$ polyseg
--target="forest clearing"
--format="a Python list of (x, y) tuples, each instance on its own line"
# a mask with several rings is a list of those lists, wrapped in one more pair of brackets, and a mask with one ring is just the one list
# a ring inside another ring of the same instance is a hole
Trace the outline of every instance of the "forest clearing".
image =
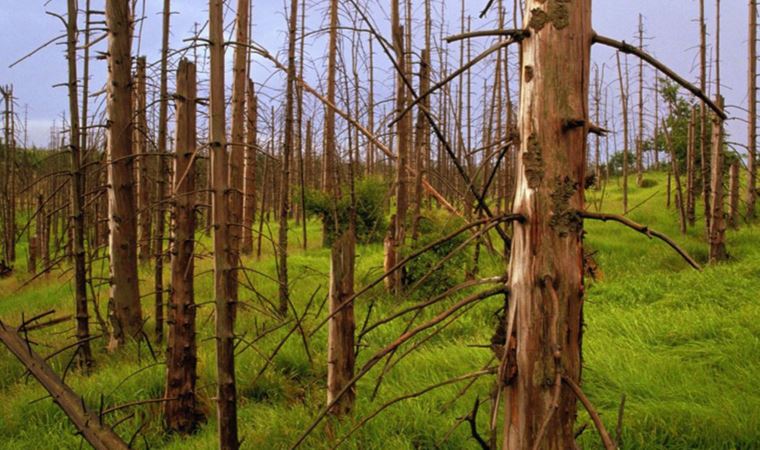
[[(0, 449), (334, 449), (748, 449), (760, 447), (760, 229), (757, 222), (757, 1), (674, 1), (689, 17), (672, 19), (671, 31), (642, 14), (623, 18), (589, 0), (370, 0), (200, 1), (60, 0), (24, 6), (7, 17), (47, 16), (64, 34), (20, 37), (3, 47), (0, 94)], [(58, 58), (44, 78), (58, 83), (29, 90), (23, 78), (46, 58)], [(687, 63), (669, 64), (673, 51), (688, 53)], [(635, 35), (603, 35), (631, 24)], [(683, 35), (683, 42), (663, 44), (671, 34)], [(57, 118), (40, 110), (66, 108)], [(641, 9), (660, 7), (646, 0)]]

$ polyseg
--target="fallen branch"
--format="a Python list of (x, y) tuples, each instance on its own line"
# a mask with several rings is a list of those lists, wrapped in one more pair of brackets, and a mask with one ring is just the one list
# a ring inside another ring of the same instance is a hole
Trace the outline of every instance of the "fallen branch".
[(624, 216), (613, 214), (597, 213), (586, 211), (579, 212), (580, 218), (607, 221), (614, 221), (622, 224), (651, 238), (655, 237), (665, 242), (688, 262), (694, 269), (701, 271), (701, 267), (686, 251), (676, 244), (673, 240), (663, 233), (651, 229), (646, 226), (633, 221)]
[(5, 345), (49, 393), (53, 400), (63, 411), (86, 440), (97, 450), (125, 450), (129, 448), (127, 444), (109, 427), (100, 421), (98, 415), (89, 410), (82, 399), (69, 387), (60, 378), (40, 356), (29, 347), (14, 328), (6, 325), (0, 320), (0, 339)]

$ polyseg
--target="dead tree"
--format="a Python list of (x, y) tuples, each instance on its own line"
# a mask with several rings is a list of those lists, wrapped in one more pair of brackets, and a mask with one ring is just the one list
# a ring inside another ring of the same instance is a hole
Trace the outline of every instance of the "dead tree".
[[(354, 336), (355, 326), (353, 304), (344, 305), (354, 294), (355, 238), (355, 218), (352, 217), (347, 229), (343, 231), (344, 224), (338, 222), (337, 207), (341, 194), (337, 185), (331, 185), (332, 190), (328, 192), (336, 208), (330, 220), (334, 220), (336, 236), (332, 243), (329, 288), (329, 309), (331, 318), (328, 326), (327, 385), (327, 403), (331, 405), (331, 413), (340, 417), (351, 411), (355, 398), (355, 389), (351, 386), (348, 392), (339, 398), (340, 394), (354, 375), (355, 354), (354, 349)], [(325, 154), (337, 155), (335, 132), (335, 110), (328, 108), (325, 117)], [(338, 0), (330, 0), (330, 26), (329, 45), (331, 57), (334, 56), (332, 49), (338, 48), (337, 34), (338, 30)], [(336, 67), (334, 59), (330, 59), (328, 66), (328, 79), (334, 82)], [(328, 99), (334, 103), (335, 88), (328, 88)], [(337, 166), (337, 161), (332, 161), (329, 166)]]
[(253, 226), (257, 208), (256, 185), (256, 176), (258, 152), (258, 109), (257, 98), (255, 94), (253, 81), (249, 79), (247, 85), (247, 119), (244, 173), (243, 226), (243, 233), (241, 245), (241, 253), (246, 254), (250, 254), (253, 250)]
[(695, 190), (696, 179), (695, 175), (696, 163), (696, 131), (697, 109), (693, 106), (688, 127), (687, 152), (687, 182), (686, 194), (687, 200), (686, 202), (688, 223), (693, 227), (696, 219), (695, 212), (696, 197)]
[(198, 406), (195, 391), (197, 376), (197, 346), (195, 329), (196, 307), (194, 300), (194, 263), (193, 259), (196, 219), (195, 215), (196, 129), (196, 78), (194, 65), (183, 58), (179, 65), (177, 76), (176, 115), (176, 153), (172, 194), (174, 201), (174, 219), (173, 248), (171, 262), (171, 285), (167, 350), (167, 378), (165, 394), (166, 401), (165, 406), (165, 421), (167, 429), (184, 434), (195, 432), (203, 416)]
[(740, 187), (739, 172), (739, 161), (736, 160), (731, 163), (729, 171), (729, 202), (728, 225), (733, 229), (737, 229), (739, 225), (739, 191)]
[[(583, 278), (582, 222), (575, 211), (583, 210), (586, 139), (588, 124), (587, 109), (591, 36), (591, 0), (582, 0), (571, 3), (550, 3), (562, 13), (547, 14), (542, 0), (527, 0), (526, 19), (532, 35), (522, 42), (522, 76), (519, 130), (522, 137), (518, 159), (514, 212), (526, 216), (525, 223), (515, 223), (508, 279), (511, 291), (507, 327), (507, 339), (515, 339), (516, 359), (511, 353), (505, 358), (500, 376), (505, 388), (505, 407), (504, 448), (573, 448), (576, 399), (572, 392), (562, 388), (562, 375), (574, 380), (580, 380), (581, 313)], [(580, 125), (568, 126), (569, 121)]]
[(234, 314), (236, 302), (229, 289), (229, 273), (232, 269), (228, 252), (229, 237), (228, 200), (228, 186), (225, 127), (224, 68), (223, 0), (209, 0), (210, 100), (209, 108), (210, 116), (210, 139), (213, 233), (214, 265), (214, 293), (216, 308), (216, 321), (217, 411), (219, 446), (221, 450), (235, 450), (239, 448), (236, 404), (237, 400), (234, 364)]
[[(247, 71), (248, 38), (249, 22), (249, 0), (238, 0), (237, 9), (236, 32), (236, 43), (234, 50), (232, 74), (233, 73), (231, 131), (231, 140), (229, 144), (229, 165), (228, 174), (230, 227), (228, 236), (229, 240), (229, 249), (230, 267), (239, 267), (239, 257), (242, 233), (242, 225), (244, 179), (245, 149), (245, 107), (246, 87), (248, 78)], [(234, 300), (238, 300), (238, 270), (233, 270), (228, 273), (229, 292)]]
[[(643, 183), (643, 156), (644, 134), (644, 98), (643, 94), (644, 88), (644, 61), (640, 59), (639, 62), (638, 85), (638, 135), (636, 139), (636, 182), (638, 187), (641, 187)], [(639, 50), (643, 51), (644, 45), (644, 37), (643, 16), (639, 13)]]
[(678, 209), (679, 217), (679, 227), (682, 234), (686, 234), (687, 219), (683, 192), (680, 174), (679, 163), (676, 152), (669, 133), (664, 123), (663, 125), (663, 130), (665, 134), (667, 148), (670, 155), (671, 163), (671, 170), (675, 182), (676, 192), (676, 205)]
[[(710, 233), (711, 208), (710, 207), (710, 155), (708, 152), (708, 141), (707, 108), (703, 102), (700, 106), (700, 160), (701, 182), (704, 210), (705, 230), (708, 237)], [(704, 0), (699, 0), (700, 47), (700, 91), (706, 92), (707, 76), (707, 58), (706, 27), (704, 5)]]
[(144, 56), (139, 56), (136, 61), (133, 97), (135, 123), (133, 127), (133, 137), (136, 171), (137, 216), (138, 222), (138, 257), (141, 264), (149, 261), (151, 254), (151, 216), (150, 175), (149, 171), (150, 159), (148, 152), (148, 137), (146, 87), (146, 60)]
[(109, 73), (107, 108), (109, 125), (107, 131), (108, 210), (110, 262), (112, 284), (109, 311), (112, 327), (112, 332), (109, 348), (114, 349), (123, 344), (127, 337), (137, 337), (142, 329), (142, 317), (137, 272), (137, 236), (135, 212), (134, 171), (134, 158), (132, 144), (131, 59), (131, 16), (129, 0), (107, 0), (105, 9), (108, 32), (108, 51)]
[[(726, 219), (724, 212), (724, 190), (723, 186), (724, 152), (723, 148), (724, 138), (723, 129), (724, 125), (723, 118), (715, 116), (712, 129), (710, 170), (711, 168), (710, 189), (710, 213), (709, 242), (710, 246), (709, 257), (711, 264), (728, 259), (725, 242)], [(715, 70), (716, 102), (722, 109), (724, 101), (720, 93), (720, 68), (721, 64), (720, 57), (720, 0), (716, 0), (716, 33)]]
[(628, 68), (626, 59), (626, 67), (625, 80), (623, 76), (623, 71), (620, 59), (620, 54), (616, 53), (619, 80), (623, 126), (623, 137), (624, 141), (623, 146), (622, 169), (623, 195), (623, 211), (628, 212), (628, 167), (629, 145), (629, 132), (628, 109)]
[(73, 220), (73, 237), (74, 281), (76, 320), (76, 337), (80, 344), (77, 348), (78, 365), (84, 372), (88, 372), (93, 363), (92, 354), (89, 343), (89, 319), (87, 297), (87, 290), (86, 255), (84, 241), (85, 225), (84, 186), (84, 172), (82, 166), (82, 150), (80, 146), (79, 109), (76, 53), (77, 39), (77, 7), (76, 0), (67, 0), (67, 45), (69, 104), (70, 121), (69, 132), (69, 146), (71, 158), (71, 199), (70, 204)]
[(748, 138), (747, 146), (748, 150), (748, 159), (747, 163), (748, 175), (746, 197), (746, 214), (747, 220), (753, 220), (756, 214), (755, 208), (757, 193), (757, 74), (757, 0), (749, 0), (749, 27), (748, 50)]
[(163, 337), (164, 297), (163, 275), (164, 247), (164, 233), (166, 213), (164, 207), (165, 203), (167, 179), (166, 161), (167, 153), (168, 105), (169, 98), (168, 93), (168, 67), (170, 20), (171, 15), (170, 0), (164, 0), (162, 16), (162, 41), (160, 71), (160, 81), (157, 154), (156, 185), (157, 189), (156, 193), (155, 224), (155, 237), (153, 246), (155, 254), (154, 280), (155, 300), (155, 332), (157, 342), (161, 342)]
[(50, 395), (55, 403), (59, 406), (68, 417), (81, 435), (97, 450), (125, 450), (130, 447), (109, 427), (105, 424), (100, 416), (85, 405), (84, 399), (76, 394), (51, 368), (44, 359), (33, 350), (28, 342), (21, 337), (17, 330), (0, 321), (0, 340), (8, 349), (26, 368), (29, 372), (43, 387)]
[(288, 219), (290, 211), (290, 172), (291, 160), (295, 143), (294, 117), (296, 80), (296, 43), (298, 19), (298, 0), (291, 0), (290, 10), (288, 56), (284, 138), (281, 165), (278, 243), (278, 276), (279, 310), (280, 315), (286, 316), (289, 306), (288, 269), (287, 265), (288, 255)]

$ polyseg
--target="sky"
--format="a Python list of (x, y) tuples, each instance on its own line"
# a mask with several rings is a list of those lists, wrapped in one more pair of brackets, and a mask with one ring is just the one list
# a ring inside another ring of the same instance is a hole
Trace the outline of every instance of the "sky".
[[(57, 45), (50, 45), (12, 68), (8, 66), (45, 42), (65, 32), (62, 23), (45, 11), (65, 14), (66, 0), (0, 0), (0, 85), (13, 84), (19, 116), (27, 115), (29, 145), (48, 146), (51, 125), (55, 121), (59, 126), (68, 101), (65, 87), (55, 85), (65, 82), (67, 76), (63, 40)], [(698, 0), (595, 0), (593, 4), (593, 25), (597, 33), (632, 43), (636, 42), (639, 14), (643, 14), (647, 50), (684, 77), (696, 81), (698, 73)], [(746, 144), (747, 64), (747, 2), (743, 0), (723, 0), (721, 14), (721, 57), (722, 93), (725, 97), (729, 119), (727, 126), (731, 141)], [(286, 24), (283, 0), (253, 0), (253, 40), (274, 53), (284, 47)], [(170, 46), (174, 49), (186, 46), (197, 22), (202, 26), (207, 18), (207, 0), (172, 0), (172, 33)], [(139, 53), (147, 55), (149, 63), (159, 58), (162, 0), (138, 0), (138, 10), (143, 18), (135, 34), (140, 34)], [(594, 62), (606, 68), (605, 80), (611, 91), (611, 99), (616, 97), (616, 73), (614, 51), (596, 46), (592, 52)], [(308, 0), (307, 27), (312, 30), (325, 27), (327, 0)], [(477, 29), (493, 28), (494, 13), (484, 20), (477, 17), (487, 0), (465, 0), (465, 15), (472, 15), (472, 28)], [(252, 70), (255, 82), (275, 89), (282, 80), (272, 76), (271, 64), (255, 58)], [(308, 38), (306, 52), (314, 61), (310, 63), (318, 84), (325, 44), (324, 37)], [(383, 34), (388, 37), (388, 1), (369, 0), (369, 11)], [(446, 3), (444, 17), (452, 34), (458, 31), (460, 0), (442, 0)], [(103, 88), (106, 65), (101, 59), (92, 62), (92, 92)], [(706, 6), (710, 49), (711, 54), (715, 35), (715, 4), (708, 1)], [(632, 83), (635, 90), (637, 60), (629, 56)], [(433, 0), (434, 20), (441, 20), (441, 0)], [(380, 68), (376, 75), (383, 83), (382, 55), (376, 48), (375, 57)], [(229, 34), (232, 30), (233, 11), (228, 10), (225, 17)], [(413, 0), (416, 17), (421, 17), (422, 0)], [(91, 0), (93, 9), (103, 10), (103, 0)], [(93, 109), (102, 100), (103, 96), (93, 99)], [(484, 42), (474, 42), (475, 48), (483, 48)], [(95, 49), (105, 51), (105, 41)], [(647, 103), (652, 104), (651, 94), (647, 94)], [(79, 0), (80, 8), (84, 8), (84, 0)]]

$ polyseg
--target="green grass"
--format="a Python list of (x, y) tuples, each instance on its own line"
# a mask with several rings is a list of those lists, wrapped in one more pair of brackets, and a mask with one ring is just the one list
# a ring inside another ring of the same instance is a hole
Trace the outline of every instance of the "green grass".
[[(602, 271), (597, 281), (586, 280), (583, 387), (610, 429), (614, 429), (621, 395), (626, 394), (623, 447), (636, 449), (757, 448), (760, 442), (760, 308), (757, 300), (760, 289), (760, 229), (750, 226), (729, 234), (730, 262), (696, 272), (664, 244), (616, 224), (586, 221), (586, 243)], [(326, 329), (321, 329), (309, 342), (311, 363), (297, 333), (284, 345), (267, 371), (257, 378), (265, 359), (287, 331), (286, 327), (241, 354), (236, 361), (239, 401), (239, 424), (244, 448), (287, 448), (325, 403)], [(386, 376), (375, 401), (369, 400), (380, 369), (375, 369), (359, 383), (355, 416), (342, 422), (319, 425), (304, 448), (330, 448), (331, 436), (342, 437), (352, 425), (390, 399), (483, 367), (491, 357), (490, 350), (475, 346), (488, 343), (495, 324), (493, 315), (502, 300), (494, 298), (481, 303), (456, 322), (405, 358)], [(486, 400), (492, 380), (484, 378), (450, 407), (443, 408), (466, 383), (458, 383), (390, 407), (354, 435), (343, 448), (368, 449), (477, 448), (466, 425), (455, 429), (445, 443), (440, 442), (458, 419), (468, 413), (476, 396)], [(58, 409), (44, 393), (34, 381), (23, 378), (23, 367), (4, 350), (0, 350), (0, 449), (77, 449), (81, 441)], [(89, 377), (69, 373), (66, 380), (96, 409), (102, 398), (106, 407), (134, 400), (161, 397), (164, 384), (164, 365), (155, 363), (146, 348), (134, 345), (116, 354), (106, 354), (101, 339), (94, 344), (97, 370)], [(210, 421), (195, 435), (186, 439), (163, 434), (156, 404), (118, 412), (110, 420), (136, 413), (116, 429), (126, 440), (147, 421), (142, 434), (153, 449), (213, 449), (216, 437), (213, 402), (215, 374), (212, 309), (208, 303), (198, 309), (200, 399)], [(27, 277), (21, 265), (15, 277), (0, 281), (0, 319), (18, 324), (22, 311), (27, 317), (54, 307), (58, 314), (71, 313), (73, 298), (67, 276), (54, 273), (16, 292)], [(316, 301), (304, 326), (311, 331), (325, 315), (324, 309), (315, 315), (326, 294), (329, 251), (319, 248), (321, 224), (309, 223), (309, 251), (293, 249), (289, 267), (293, 300), (300, 315), (317, 288)], [(647, 175), (657, 183), (646, 189), (631, 188), (630, 206), (643, 202), (629, 217), (670, 235), (702, 263), (707, 255), (701, 222), (685, 236), (679, 235), (675, 210), (665, 208), (665, 177), (659, 174)], [(372, 302), (372, 320), (388, 315), (409, 302), (390, 299), (377, 288), (357, 302), (357, 321), (360, 327)], [(382, 246), (372, 245), (358, 248), (357, 285), (361, 286), (382, 271)], [(359, 356), (359, 363), (405, 330), (405, 321), (396, 321), (368, 335)], [(71, 323), (31, 334), (33, 339), (52, 348), (71, 341)], [(250, 309), (241, 310), (236, 331), (250, 339), (259, 327), (275, 323)], [(266, 240), (262, 260), (248, 259), (245, 264), (273, 277), (276, 265)], [(196, 303), (211, 301), (211, 273), (205, 273), (196, 280)], [(275, 299), (277, 286), (263, 275), (248, 274), (261, 295)], [(605, 195), (603, 211), (619, 212), (622, 196), (613, 181)], [(583, 448), (600, 448), (599, 440), (591, 429), (579, 438)], [(481, 275), (500, 274), (500, 262), (486, 259)], [(51, 360), (60, 374), (68, 360), (69, 352)], [(152, 268), (142, 269), (143, 289), (150, 290)], [(153, 315), (152, 295), (144, 298), (144, 314)], [(196, 268), (197, 273), (210, 269), (210, 259), (201, 259)], [(486, 405), (480, 413), (480, 432), (485, 432)], [(254, 295), (241, 288), (241, 299), (252, 302)], [(300, 229), (291, 230), (291, 242), (299, 242)], [(452, 299), (423, 316), (428, 317), (456, 300)], [(578, 425), (589, 419), (582, 411)]]

